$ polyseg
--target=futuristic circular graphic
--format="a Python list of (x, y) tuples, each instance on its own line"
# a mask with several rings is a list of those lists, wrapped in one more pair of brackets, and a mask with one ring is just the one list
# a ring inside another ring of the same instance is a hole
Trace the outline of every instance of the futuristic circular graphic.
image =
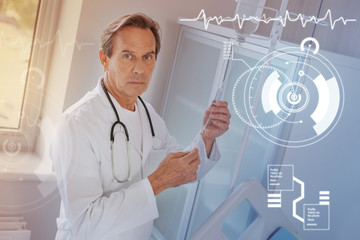
[[(249, 101), (248, 103), (251, 109), (254, 109), (256, 104), (256, 86), (249, 87), (249, 91), (244, 91), (244, 83), (247, 83), (250, 77), (254, 80), (254, 85), (258, 84), (261, 80), (261, 75), (267, 75), (269, 80), (267, 85), (273, 83), (277, 78), (279, 82), (284, 82), (291, 83), (291, 82), (287, 75), (278, 69), (270, 66), (257, 66), (250, 69), (243, 73), (236, 82), (233, 89), (232, 98), (233, 104), (235, 111), (240, 118), (247, 124), (255, 128), (261, 128), (266, 129), (275, 127), (282, 123), (289, 115), (280, 111), (276, 111), (274, 118), (269, 118), (263, 114), (261, 116), (260, 114), (252, 116), (258, 119), (258, 121), (256, 121), (245, 112), (246, 109), (243, 104), (237, 104), (240, 102), (244, 102)], [(264, 107), (271, 109), (270, 105), (268, 105), (272, 103), (265, 101)], [(276, 99), (276, 91), (271, 97)], [(241, 96), (245, 99), (243, 100), (238, 98)], [(266, 88), (264, 85), (264, 89)]]
[[(237, 79), (232, 92), (232, 101), (234, 109), (239, 118), (247, 124), (253, 127), (266, 139), (275, 144), (286, 147), (301, 147), (308, 146), (321, 140), (333, 130), (342, 114), (344, 103), (344, 90), (340, 76), (335, 68), (325, 57), (318, 53), (319, 49), (319, 44), (315, 38), (305, 38), (299, 48), (287, 48), (276, 50), (263, 58), (252, 68), (246, 71)], [(310, 42), (309, 46), (305, 48), (306, 42)]]

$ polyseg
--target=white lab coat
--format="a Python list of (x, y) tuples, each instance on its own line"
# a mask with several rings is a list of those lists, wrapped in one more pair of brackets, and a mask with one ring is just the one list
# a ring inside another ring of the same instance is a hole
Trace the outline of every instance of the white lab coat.
[[(157, 167), (160, 162), (168, 153), (183, 150), (169, 133), (164, 122), (151, 106), (147, 103), (156, 136), (152, 138), (149, 122), (144, 108), (138, 100), (143, 136), (143, 148), (141, 152), (131, 144), (129, 153), (131, 158), (131, 180), (125, 183), (118, 183), (113, 180), (110, 145), (110, 128), (116, 118), (99, 81), (97, 87), (87, 94), (65, 112), (52, 143), (50, 154), (53, 161), (61, 198), (60, 216), (57, 220), (58, 230), (56, 240), (87, 240), (94, 239), (111, 240), (115, 239), (144, 240), (150, 238), (154, 219), (158, 217), (156, 201), (152, 188), (147, 178)], [(119, 178), (126, 178), (128, 163), (125, 153), (125, 135), (118, 124), (114, 132), (118, 132), (115, 138), (115, 147), (114, 157), (116, 173)], [(201, 163), (198, 172), (198, 178), (202, 177), (216, 162), (221, 157), (215, 142), (209, 158), (207, 158), (204, 144), (201, 137), (197, 136), (197, 142)], [(114, 102), (117, 109), (121, 106)]]

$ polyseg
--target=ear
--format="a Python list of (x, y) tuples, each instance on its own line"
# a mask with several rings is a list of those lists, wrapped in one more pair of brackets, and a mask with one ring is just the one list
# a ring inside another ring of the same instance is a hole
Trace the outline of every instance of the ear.
[(100, 61), (103, 66), (104, 70), (106, 71), (108, 67), (108, 62), (109, 58), (106, 55), (102, 49), (99, 50), (99, 55)]

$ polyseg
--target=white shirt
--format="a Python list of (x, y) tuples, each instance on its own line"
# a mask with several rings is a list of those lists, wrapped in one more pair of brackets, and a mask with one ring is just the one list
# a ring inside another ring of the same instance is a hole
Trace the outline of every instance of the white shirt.
[[(133, 145), (128, 153), (131, 160), (131, 180), (125, 183), (118, 183), (113, 179), (110, 145), (110, 127), (117, 120), (99, 81), (97, 87), (87, 94), (65, 112), (58, 128), (51, 146), (50, 155), (53, 161), (61, 198), (61, 205), (60, 216), (57, 220), (58, 230), (56, 240), (88, 240), (92, 239), (111, 240), (127, 239), (132, 240), (145, 240), (150, 238), (154, 219), (158, 218), (158, 213), (155, 196), (147, 176), (153, 172), (168, 153), (182, 151), (184, 150), (169, 133), (164, 122), (150, 105), (146, 103), (151, 117), (156, 137), (152, 137), (149, 121), (143, 106), (138, 99), (137, 104), (141, 120), (142, 132), (142, 150), (140, 154)], [(123, 178), (128, 166), (127, 157), (124, 150), (126, 145), (124, 133), (119, 125), (115, 129), (116, 134), (115, 141), (114, 162), (117, 176)], [(199, 178), (208, 172), (220, 156), (215, 142), (211, 154), (207, 159), (205, 147), (201, 137), (197, 136), (197, 146), (201, 162), (198, 173)], [(114, 101), (116, 108), (120, 107), (118, 103)], [(137, 134), (131, 133), (130, 138)]]
[[(131, 111), (122, 107), (118, 104), (115, 105), (119, 115), (120, 120), (127, 126), (127, 129), (129, 133), (130, 141), (137, 149), (137, 151), (142, 152), (142, 129), (140, 113), (138, 109), (139, 107), (137, 102), (135, 105), (135, 111)], [(110, 96), (114, 104), (116, 102), (115, 98), (111, 95)], [(147, 118), (142, 121), (148, 121), (148, 119)]]

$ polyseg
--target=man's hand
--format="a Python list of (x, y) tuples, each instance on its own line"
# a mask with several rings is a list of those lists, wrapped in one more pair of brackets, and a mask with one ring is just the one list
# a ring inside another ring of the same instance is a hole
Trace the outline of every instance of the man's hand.
[(193, 181), (197, 179), (197, 174), (198, 166), (200, 163), (200, 159), (198, 153), (198, 149), (195, 149), (191, 152), (180, 152), (168, 154), (166, 158), (162, 161), (156, 170), (148, 177), (149, 181), (152, 186), (155, 195), (166, 189), (184, 184)]
[(228, 103), (225, 101), (214, 101), (213, 103), (206, 111), (203, 118), (203, 125), (201, 135), (204, 141), (208, 157), (210, 154), (213, 142), (214, 142), (215, 138), (220, 136), (229, 129), (231, 115), (228, 109)]

